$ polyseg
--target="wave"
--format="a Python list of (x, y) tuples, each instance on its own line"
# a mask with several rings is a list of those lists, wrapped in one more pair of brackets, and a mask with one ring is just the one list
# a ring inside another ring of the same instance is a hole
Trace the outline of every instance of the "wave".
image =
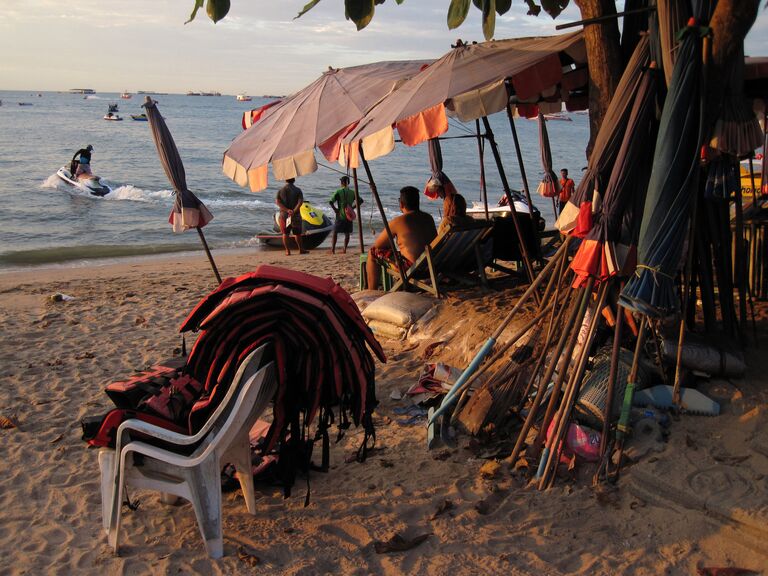
[(113, 189), (113, 192), (102, 198), (105, 200), (115, 201), (124, 200), (128, 200), (140, 202), (151, 202), (164, 201), (172, 198), (174, 194), (172, 190), (161, 190), (157, 191), (141, 189), (132, 185), (124, 185)]
[(155, 244), (133, 245), (98, 245), (53, 247), (0, 253), (0, 266), (27, 266), (87, 260), (110, 258), (119, 258), (133, 256), (143, 256), (195, 250), (199, 248), (193, 243), (187, 244)]

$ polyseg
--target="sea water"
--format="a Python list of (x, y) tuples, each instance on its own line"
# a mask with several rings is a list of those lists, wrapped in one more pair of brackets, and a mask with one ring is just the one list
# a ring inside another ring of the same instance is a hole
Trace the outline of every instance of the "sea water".
[[(167, 219), (173, 203), (173, 192), (160, 163), (147, 122), (133, 121), (130, 115), (142, 113), (143, 96), (138, 94), (131, 99), (120, 99), (118, 93), (76, 94), (48, 92), (0, 92), (0, 269), (55, 263), (84, 264), (96, 258), (115, 258), (201, 249), (196, 232), (173, 233)], [(242, 132), (242, 113), (267, 103), (267, 99), (255, 98), (250, 102), (237, 102), (234, 96), (191, 96), (172, 94), (152, 94), (172, 134), (185, 167), (187, 184), (215, 216), (203, 231), (212, 250), (231, 248), (263, 249), (254, 235), (272, 231), (275, 193), (282, 184), (271, 176), (269, 189), (254, 194), (231, 181), (220, 171), (223, 154), (232, 140)], [(393, 153), (369, 163), (388, 218), (398, 215), (398, 189), (409, 184), (422, 189), (430, 174), (426, 143), (412, 148), (398, 143)], [(470, 204), (481, 200), (480, 164), (474, 122), (465, 125), (452, 120), (448, 136), (463, 137), (442, 141), (444, 170)], [(554, 169), (568, 168), (573, 179), (579, 183), (589, 131), (587, 114), (569, 114), (570, 121), (547, 122)], [(542, 173), (537, 121), (515, 120), (526, 173), (534, 202), (550, 226), (553, 222), (552, 201), (535, 196)], [(54, 175), (59, 167), (68, 165), (75, 151), (89, 144), (93, 145), (92, 170), (113, 188), (113, 192), (102, 199), (68, 186)], [(327, 199), (339, 185), (341, 166), (329, 163), (317, 152), (319, 171), (296, 180), (306, 199), (333, 217)], [(511, 188), (522, 190), (522, 180), (507, 115), (500, 113), (489, 118)], [(363, 208), (362, 226), (367, 240), (383, 229), (362, 168), (358, 170)], [(490, 147), (485, 145), (485, 172), (490, 204), (495, 204), (504, 192)], [(441, 203), (422, 197), (422, 207), (439, 219)], [(103, 120), (110, 103), (119, 103), (120, 122)]]

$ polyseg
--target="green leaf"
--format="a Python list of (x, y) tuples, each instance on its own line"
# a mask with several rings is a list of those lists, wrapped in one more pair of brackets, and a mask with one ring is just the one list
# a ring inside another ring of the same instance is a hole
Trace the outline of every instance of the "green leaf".
[(447, 17), (448, 28), (452, 30), (460, 26), (466, 18), (470, 7), (470, 0), (451, 0), (451, 2)]
[(496, 0), (484, 0), (482, 20), (483, 33), (486, 40), (492, 40), (495, 29), (495, 18), (496, 14), (495, 9)]
[(215, 23), (223, 19), (229, 12), (231, 3), (230, 0), (207, 0), (206, 11), (210, 19)]
[(568, 0), (541, 0), (541, 5), (546, 12), (554, 19), (563, 11), (568, 4)]
[(193, 21), (194, 20), (199, 9), (203, 7), (204, 1), (205, 0), (195, 0), (195, 5), (193, 10), (190, 16), (189, 20), (188, 20), (184, 23), (187, 24)]
[(533, 16), (538, 16), (542, 10), (540, 5), (536, 4), (535, 0), (525, 0), (529, 8), (527, 14)]
[(405, 1), (403, 0), (396, 0), (396, 2), (399, 6), (400, 5)]
[(321, 1), (319, 0), (312, 0), (306, 4), (302, 9), (297, 16), (294, 17), (294, 20), (300, 17), (306, 13), (310, 10)]
[[(359, 30), (365, 27), (372, 17), (374, 10), (374, 0), (345, 0), (345, 7), (346, 17), (356, 23)], [(366, 23), (361, 26), (362, 22)]]
[(511, 7), (511, 0), (496, 0), (496, 14), (502, 15), (506, 13)]

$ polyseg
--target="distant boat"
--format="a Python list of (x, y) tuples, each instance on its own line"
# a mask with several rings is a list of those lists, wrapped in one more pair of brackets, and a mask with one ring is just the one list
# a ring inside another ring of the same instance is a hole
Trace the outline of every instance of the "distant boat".
[(103, 118), (104, 120), (115, 121), (121, 121), (124, 119), (121, 117), (117, 114), (113, 114), (112, 112), (108, 112)]
[(21, 106), (31, 106), (34, 104), (27, 102), (18, 102), (18, 105)]
[(545, 114), (544, 117), (547, 120), (572, 121), (572, 119), (568, 116), (563, 114), (559, 114), (555, 113), (556, 114)]
[(128, 99), (132, 98), (132, 94), (127, 91), (124, 91), (120, 96), (121, 99)]
[(247, 94), (242, 93), (244, 94), (239, 94), (236, 96), (236, 100), (239, 101), (250, 102), (252, 99), (252, 97), (247, 95)]
[(115, 113), (119, 111), (117, 103), (110, 103), (108, 106), (108, 112), (113, 113)]
[(143, 114), (134, 115), (136, 114), (131, 114), (131, 118), (136, 121), (146, 121), (148, 120), (146, 114), (142, 113)]
[(95, 94), (95, 90), (88, 88), (76, 88), (68, 90), (70, 93), (79, 94)]

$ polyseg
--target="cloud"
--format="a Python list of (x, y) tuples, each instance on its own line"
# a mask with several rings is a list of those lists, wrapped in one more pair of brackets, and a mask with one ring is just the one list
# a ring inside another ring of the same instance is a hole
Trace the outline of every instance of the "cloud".
[[(345, 18), (342, 0), (324, 0), (303, 17), (293, 20), (307, 0), (234, 0), (228, 17), (214, 25), (201, 10), (194, 22), (184, 25), (192, 9), (194, 0), (79, 0), (73, 3), (56, 0), (27, 0), (21, 3), (0, 2), (0, 52), (13, 55), (10, 63), (5, 61), (1, 89), (60, 90), (82, 83), (102, 91), (149, 88), (170, 92), (184, 92), (191, 89), (215, 90), (232, 94), (245, 90), (254, 93), (290, 93), (311, 82), (328, 66), (341, 67), (383, 60), (431, 58), (444, 54), (457, 39), (482, 41), (480, 12), (472, 7), (466, 21), (458, 30), (447, 30), (446, 18), (449, 0), (414, 0), (398, 5), (392, 0), (376, 7), (376, 15), (371, 24), (360, 32)], [(574, 1), (555, 22), (549, 15), (528, 16), (526, 3), (516, 0), (507, 14), (497, 18), (496, 38), (556, 34), (555, 25), (580, 19)], [(768, 55), (768, 13), (763, 9), (746, 42), (747, 54)]]

